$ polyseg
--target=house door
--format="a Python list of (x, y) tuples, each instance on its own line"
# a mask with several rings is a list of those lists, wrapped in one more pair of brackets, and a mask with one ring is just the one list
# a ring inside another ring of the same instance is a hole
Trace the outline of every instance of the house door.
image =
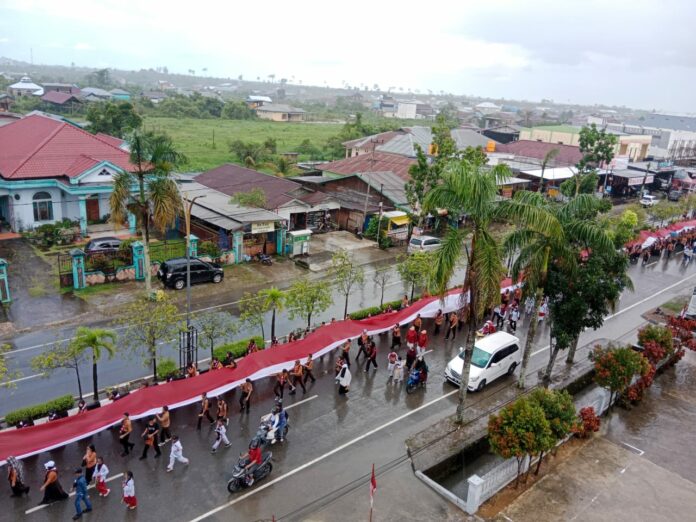
[(88, 223), (93, 222), (99, 221), (100, 217), (99, 205), (99, 201), (98, 197), (91, 197), (86, 200), (86, 211)]

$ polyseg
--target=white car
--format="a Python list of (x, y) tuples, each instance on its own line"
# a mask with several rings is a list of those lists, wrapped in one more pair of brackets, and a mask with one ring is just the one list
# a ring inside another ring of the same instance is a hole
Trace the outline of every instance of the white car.
[[(522, 359), (522, 352), (519, 338), (504, 332), (496, 332), (476, 341), (472, 357), (468, 385), (468, 391), (479, 391), (498, 378), (505, 375), (512, 375)], [(458, 386), (460, 386), (464, 359), (464, 349), (459, 354), (449, 362), (445, 370), (445, 378)]]
[(659, 201), (656, 196), (648, 195), (646, 194), (641, 198), (640, 203), (643, 207), (650, 207), (656, 205)]
[(438, 238), (430, 236), (412, 236), (408, 246), (407, 251), (409, 254), (414, 253), (419, 251), (423, 251), (428, 252), (436, 250), (441, 245), (441, 240)]

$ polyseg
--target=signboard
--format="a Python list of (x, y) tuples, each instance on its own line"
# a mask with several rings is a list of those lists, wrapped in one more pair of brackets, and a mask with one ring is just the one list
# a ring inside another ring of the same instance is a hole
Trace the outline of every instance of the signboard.
[(628, 169), (629, 160), (629, 156), (616, 156), (611, 163), (611, 167), (614, 169), (619, 170), (623, 170)]
[[(644, 175), (640, 177), (628, 178), (628, 185), (631, 186), (639, 186), (643, 184)], [(645, 183), (648, 184), (652, 183), (654, 180), (654, 175), (648, 175), (645, 179)]]
[(275, 224), (272, 220), (268, 222), (260, 222), (251, 224), (251, 234), (258, 234), (272, 232), (275, 230)]

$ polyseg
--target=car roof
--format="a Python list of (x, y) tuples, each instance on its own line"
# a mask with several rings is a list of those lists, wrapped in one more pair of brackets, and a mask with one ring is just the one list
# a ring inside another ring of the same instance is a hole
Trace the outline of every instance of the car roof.
[(91, 243), (103, 241), (120, 241), (122, 240), (116, 237), (106, 236), (108, 237), (100, 237), (91, 239), (90, 242)]
[(426, 240), (434, 239), (439, 240), (439, 238), (433, 236), (421, 235), (422, 236), (417, 236), (413, 237), (413, 239), (417, 239), (425, 241)]
[[(188, 258), (184, 257), (176, 257), (178, 258), (173, 258), (165, 261), (166, 265), (167, 264), (173, 265), (186, 264)], [(192, 257), (191, 256), (190, 261), (203, 261), (196, 257)]]
[(475, 347), (480, 349), (488, 353), (492, 353), (500, 347), (509, 345), (520, 342), (519, 338), (505, 332), (496, 332), (476, 341)]

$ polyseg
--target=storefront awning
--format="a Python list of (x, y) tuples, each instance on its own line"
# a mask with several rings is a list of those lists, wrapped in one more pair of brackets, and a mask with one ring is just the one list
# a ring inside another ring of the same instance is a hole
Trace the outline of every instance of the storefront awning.
[(398, 226), (405, 225), (409, 223), (409, 217), (405, 215), (406, 216), (401, 216), (393, 217), (390, 219), (391, 223), (392, 223)]

